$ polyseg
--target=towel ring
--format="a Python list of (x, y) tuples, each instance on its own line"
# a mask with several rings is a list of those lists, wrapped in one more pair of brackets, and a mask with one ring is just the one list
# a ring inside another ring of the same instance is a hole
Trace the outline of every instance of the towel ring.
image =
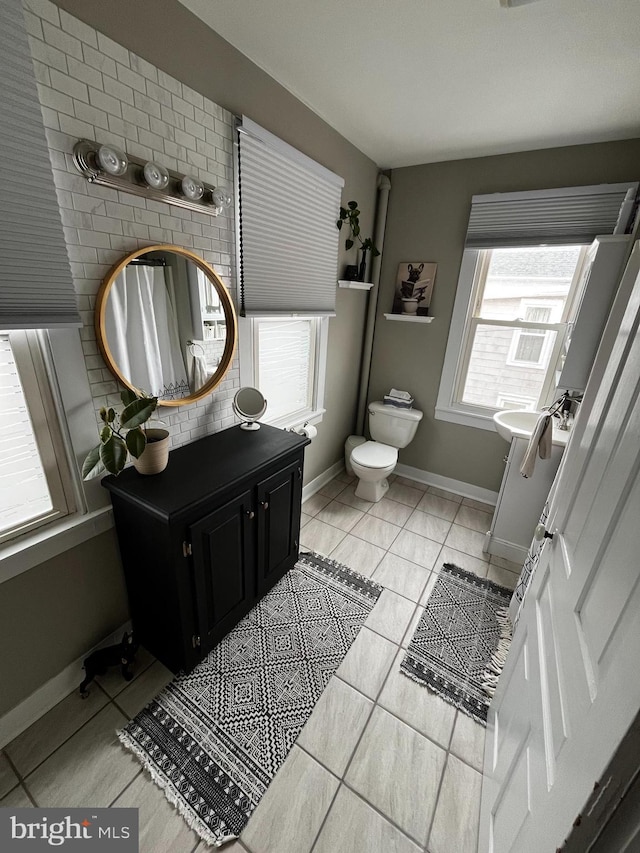
[(191, 340), (187, 340), (186, 343), (189, 348), (191, 354), (194, 355), (193, 348), (198, 347), (201, 351), (201, 353), (204, 357), (206, 354), (204, 347), (200, 344)]

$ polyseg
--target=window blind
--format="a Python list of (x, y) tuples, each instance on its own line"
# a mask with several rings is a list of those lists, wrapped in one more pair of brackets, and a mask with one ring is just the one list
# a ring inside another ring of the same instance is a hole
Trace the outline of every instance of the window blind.
[(270, 421), (312, 408), (313, 402), (313, 383), (315, 346), (314, 319), (283, 320), (267, 319), (255, 321), (257, 328), (257, 349), (259, 357), (256, 367), (256, 380), (268, 403), (267, 415)]
[(54, 328), (81, 324), (77, 306), (37, 91), (33, 67), (20, 0), (0, 0), (0, 80), (0, 186), (0, 329)]
[(597, 235), (624, 234), (633, 214), (638, 183), (621, 183), (515, 193), (501, 193), (473, 196), (466, 242), (466, 248), (485, 248), (555, 244), (591, 243)]
[(244, 316), (261, 316), (303, 314), (319, 316), (335, 314), (335, 303), (339, 234), (336, 225), (344, 180), (277, 138), (244, 116), (238, 128), (238, 165), (240, 264), (240, 313)]

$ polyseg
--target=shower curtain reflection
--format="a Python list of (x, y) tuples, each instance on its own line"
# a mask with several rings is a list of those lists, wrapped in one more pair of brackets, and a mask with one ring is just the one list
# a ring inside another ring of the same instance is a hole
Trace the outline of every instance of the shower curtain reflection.
[(185, 363), (180, 344), (173, 295), (173, 287), (170, 270), (164, 266), (129, 263), (113, 284), (107, 306), (105, 319), (107, 339), (115, 361), (122, 373), (132, 385), (162, 400), (175, 400), (189, 395), (190, 391)]

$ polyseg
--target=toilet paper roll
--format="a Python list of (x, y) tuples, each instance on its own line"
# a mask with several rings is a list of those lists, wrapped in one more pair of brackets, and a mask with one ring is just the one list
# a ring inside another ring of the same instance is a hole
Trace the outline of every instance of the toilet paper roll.
[(298, 429), (297, 432), (301, 435), (307, 436), (311, 440), (317, 436), (317, 430), (315, 426), (311, 424), (306, 424)]

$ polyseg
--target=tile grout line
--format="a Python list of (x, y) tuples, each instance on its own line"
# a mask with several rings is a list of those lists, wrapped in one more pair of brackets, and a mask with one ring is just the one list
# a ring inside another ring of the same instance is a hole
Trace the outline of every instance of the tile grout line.
[(17, 784), (3, 796), (6, 796), (17, 788), (21, 788), (35, 807), (39, 807), (35, 799), (31, 793), (25, 782), (25, 778), (20, 774), (15, 764), (5, 750), (3, 750), (5, 758), (18, 780)]

